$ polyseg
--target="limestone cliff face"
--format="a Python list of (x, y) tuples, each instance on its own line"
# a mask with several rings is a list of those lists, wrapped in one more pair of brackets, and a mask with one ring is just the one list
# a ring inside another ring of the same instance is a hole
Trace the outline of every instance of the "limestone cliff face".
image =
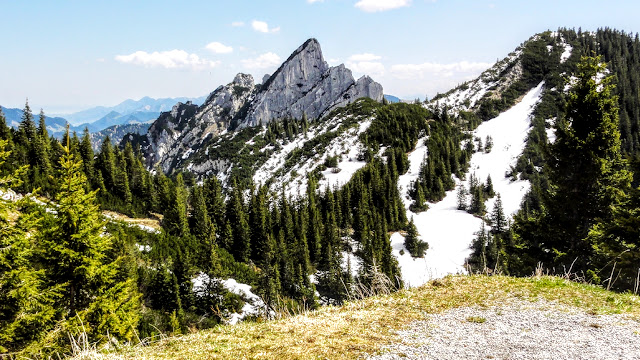
[(182, 159), (185, 153), (204, 140), (208, 135), (216, 135), (227, 128), (233, 118), (246, 102), (254, 89), (253, 76), (245, 74), (238, 74), (231, 83), (219, 87), (211, 93), (203, 105), (198, 107), (190, 103), (185, 104), (179, 103), (174, 106), (171, 112), (162, 113), (160, 117), (153, 123), (147, 134), (150, 146), (145, 150), (145, 157), (149, 166), (159, 165), (162, 170), (166, 172), (170, 171), (174, 164)]
[(287, 117), (301, 119), (304, 113), (311, 119), (319, 118), (335, 107), (345, 105), (361, 97), (370, 97), (375, 100), (382, 101), (382, 87), (370, 79), (356, 82), (353, 77), (351, 71), (342, 65), (335, 67), (329, 67), (323, 57), (320, 45), (316, 39), (310, 39), (298, 48), (288, 59), (262, 86), (252, 103), (245, 119), (239, 123), (241, 127), (262, 124), (274, 119)]
[(202, 106), (198, 107), (190, 103), (185, 104), (179, 103), (173, 107), (172, 111), (163, 113), (151, 126), (146, 136), (149, 145), (144, 149), (148, 166), (159, 166), (164, 172), (170, 172), (199, 150), (200, 146), (207, 137), (216, 136), (224, 131), (264, 124), (271, 120), (290, 118), (301, 119), (305, 115), (310, 119), (320, 118), (336, 107), (344, 106), (361, 97), (368, 97), (381, 102), (383, 97), (382, 87), (366, 75), (355, 81), (350, 70), (343, 65), (330, 67), (324, 59), (320, 45), (316, 39), (309, 39), (291, 54), (289, 58), (270, 76), (265, 76), (261, 85), (255, 86), (253, 76), (241, 73), (236, 75), (232, 82), (213, 91)]

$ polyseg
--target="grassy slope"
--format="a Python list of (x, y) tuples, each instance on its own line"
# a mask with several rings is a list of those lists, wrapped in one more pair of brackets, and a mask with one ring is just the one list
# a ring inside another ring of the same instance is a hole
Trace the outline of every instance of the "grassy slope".
[(326, 307), (317, 311), (279, 320), (259, 323), (244, 323), (234, 326), (222, 326), (209, 330), (161, 341), (146, 347), (132, 347), (110, 354), (107, 358), (130, 359), (255, 359), (354, 359), (368, 353), (376, 353), (381, 346), (392, 342), (396, 339), (395, 332), (412, 321), (424, 319), (426, 315), (461, 306), (487, 306), (498, 305), (512, 298), (534, 301), (542, 299), (576, 307), (593, 314), (625, 313), (640, 319), (640, 297), (628, 294), (616, 294), (596, 287), (574, 283), (555, 277), (516, 278), (501, 276), (453, 276), (432, 282), (422, 287), (403, 291), (390, 295), (371, 298), (361, 301), (351, 302), (342, 307)]

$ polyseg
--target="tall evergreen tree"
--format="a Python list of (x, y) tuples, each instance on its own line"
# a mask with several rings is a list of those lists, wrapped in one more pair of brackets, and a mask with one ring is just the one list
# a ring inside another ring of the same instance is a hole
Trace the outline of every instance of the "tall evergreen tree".
[(227, 223), (231, 225), (233, 236), (233, 242), (231, 246), (231, 252), (237, 262), (248, 262), (251, 254), (250, 237), (250, 232), (244, 205), (243, 193), (234, 178), (232, 184), (231, 195), (227, 205), (227, 209), (226, 213), (227, 219)]
[[(101, 216), (96, 199), (96, 192), (85, 192), (86, 178), (82, 171), (82, 162), (70, 151), (69, 141), (64, 148), (65, 154), (60, 160), (60, 188), (56, 196), (57, 206), (54, 221), (43, 230), (41, 241), (43, 245), (43, 256), (48, 265), (47, 274), (48, 281), (53, 285), (62, 287), (63, 295), (57, 305), (63, 310), (63, 315), (70, 323), (80, 325), (75, 321), (82, 321), (84, 328), (93, 341), (105, 342), (107, 334), (123, 339), (132, 340), (138, 319), (139, 297), (132, 279), (122, 282), (117, 279), (119, 260), (110, 258), (108, 254), (112, 247), (112, 236), (104, 232), (105, 223)], [(70, 330), (74, 332), (82, 329), (76, 328)]]
[(308, 224), (306, 237), (308, 244), (310, 258), (313, 263), (317, 263), (320, 257), (321, 251), (321, 243), (320, 236), (322, 227), (319, 209), (316, 199), (316, 190), (317, 184), (314, 177), (310, 177), (308, 180), (307, 193), (307, 215), (309, 220)]
[(163, 227), (170, 235), (178, 237), (185, 237), (190, 234), (187, 213), (187, 200), (186, 191), (182, 174), (178, 174), (174, 185), (171, 191), (171, 200), (165, 212), (163, 220)]
[(202, 188), (200, 185), (192, 186), (190, 199), (191, 203), (190, 229), (195, 239), (197, 246), (198, 264), (201, 269), (209, 273), (213, 272), (217, 266), (217, 251), (215, 229), (215, 225), (210, 218), (207, 210)]
[[(38, 236), (33, 236), (37, 230), (39, 219), (32, 214), (22, 214), (16, 219), (10, 218), (10, 212), (14, 212), (16, 205), (20, 206), (30, 201), (28, 197), (17, 204), (0, 200), (0, 353), (9, 352), (16, 352), (38, 341), (42, 333), (55, 323), (57, 313), (54, 302), (58, 295), (59, 287), (48, 287), (45, 281), (44, 273), (37, 261), (37, 250), (33, 240)], [(0, 177), (0, 192), (6, 192), (9, 187), (18, 185), (21, 175), (28, 169), (24, 166), (9, 175)], [(0, 139), (0, 167), (9, 156), (9, 152), (4, 150), (8, 141)]]
[(405, 237), (404, 246), (408, 250), (412, 257), (419, 258), (424, 257), (424, 254), (429, 247), (428, 243), (423, 241), (419, 238), (419, 234), (412, 217), (407, 227), (407, 233)]
[(88, 128), (85, 127), (79, 150), (81, 157), (83, 165), (83, 170), (88, 181), (91, 185), (92, 183), (94, 187), (97, 185), (95, 180), (94, 167), (94, 152), (92, 147), (90, 134)]
[(491, 232), (494, 234), (500, 234), (505, 232), (507, 228), (507, 223), (504, 212), (502, 204), (501, 196), (498, 192), (493, 208), (491, 215), (491, 220), (492, 228)]
[(613, 88), (611, 76), (601, 78), (607, 71), (600, 57), (584, 57), (578, 66), (577, 81), (570, 91), (565, 119), (556, 122), (556, 141), (551, 147), (549, 163), (549, 179), (551, 183), (551, 191), (546, 201), (547, 213), (543, 221), (549, 228), (549, 245), (557, 257), (556, 262), (569, 264), (577, 258), (576, 269), (587, 270), (590, 261), (591, 245), (585, 240), (589, 231), (597, 222), (609, 219), (613, 208), (620, 204), (629, 188), (631, 178), (622, 159), (620, 149), (620, 134), (618, 128), (618, 115), (617, 98), (612, 94)]

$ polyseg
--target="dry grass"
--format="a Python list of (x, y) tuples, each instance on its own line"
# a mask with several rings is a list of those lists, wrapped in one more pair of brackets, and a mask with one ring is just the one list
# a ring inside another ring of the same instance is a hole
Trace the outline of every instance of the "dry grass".
[(377, 352), (381, 346), (396, 341), (396, 332), (415, 320), (424, 320), (428, 314), (437, 313), (452, 308), (466, 306), (487, 306), (498, 305), (515, 298), (530, 301), (542, 299), (564, 305), (574, 306), (592, 314), (625, 313), (640, 318), (640, 297), (628, 294), (615, 294), (596, 287), (574, 283), (558, 277), (539, 276), (530, 278), (514, 278), (503, 276), (453, 276), (431, 282), (423, 287), (398, 292), (394, 294), (350, 302), (341, 307), (329, 307), (284, 319), (257, 323), (242, 323), (235, 326), (224, 326), (188, 335), (167, 339), (148, 346), (127, 347), (106, 357), (113, 359), (353, 359)]
[(158, 219), (146, 218), (131, 218), (123, 214), (111, 211), (103, 211), (103, 215), (116, 220), (125, 222), (129, 224), (144, 225), (152, 228), (159, 231), (161, 227)]

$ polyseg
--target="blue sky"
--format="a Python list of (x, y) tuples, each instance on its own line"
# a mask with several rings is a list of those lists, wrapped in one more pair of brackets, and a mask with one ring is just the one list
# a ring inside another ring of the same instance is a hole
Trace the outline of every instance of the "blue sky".
[(604, 1), (428, 0), (412, 0), (170, 1), (63, 1), (0, 1), (0, 105), (22, 108), (27, 97), (33, 109), (44, 108), (46, 113), (60, 113), (79, 110), (97, 105), (111, 106), (129, 98), (153, 97), (202, 96), (231, 81), (237, 72), (251, 73), (258, 83), (264, 74), (273, 72), (298, 46), (312, 36), (319, 40), (326, 60), (333, 66), (344, 62), (358, 77), (367, 73), (383, 85), (386, 93), (409, 99), (431, 97), (475, 76), (537, 32), (565, 27), (593, 30), (606, 26), (635, 33), (640, 31), (640, 1)]

